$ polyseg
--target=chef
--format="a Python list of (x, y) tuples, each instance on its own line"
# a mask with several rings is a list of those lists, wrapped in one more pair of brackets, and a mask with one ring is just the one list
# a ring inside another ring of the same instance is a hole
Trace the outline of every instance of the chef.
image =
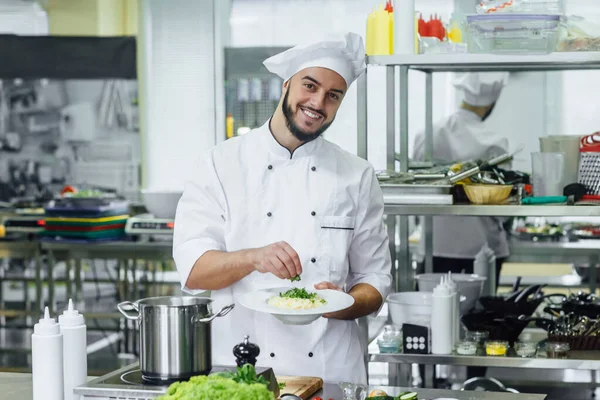
[(383, 222), (383, 197), (372, 166), (366, 161), (325, 140), (322, 135), (332, 123), (351, 84), (366, 69), (363, 40), (354, 32), (320, 42), (297, 46), (266, 60), (264, 66), (284, 80), (281, 99), (272, 117), (261, 127), (217, 145), (201, 157), (193, 178), (187, 182), (176, 212), (173, 253), (184, 290), (193, 293), (210, 289), (215, 311), (238, 300), (242, 294), (258, 290), (292, 285), (287, 279), (300, 275), (302, 281), (294, 283), (309, 290), (332, 289), (348, 292), (356, 302), (349, 308), (326, 316), (309, 325), (300, 326), (284, 325), (270, 314), (251, 311), (238, 304), (230, 314), (213, 322), (212, 356), (214, 365), (231, 365), (234, 361), (231, 349), (247, 335), (261, 350), (256, 366), (270, 366), (279, 375), (319, 376), (328, 382), (349, 381), (366, 384), (366, 369), (356, 319), (378, 312), (391, 287), (391, 262), (386, 231)]
[[(439, 162), (449, 163), (481, 159), (490, 159), (508, 151), (508, 139), (500, 134), (488, 128), (485, 121), (491, 114), (508, 78), (508, 73), (469, 73), (458, 77), (453, 85), (463, 93), (464, 99), (459, 110), (436, 126), (433, 133), (433, 159)], [(461, 217), (442, 216), (433, 218), (433, 264), (434, 272), (459, 272), (473, 273), (473, 263), (476, 255), (486, 243), (496, 256), (496, 274), (498, 278), (502, 264), (509, 254), (509, 245), (507, 235), (503, 225), (504, 219), (493, 217)], [(424, 134), (420, 133), (415, 139), (413, 154), (414, 160), (424, 160)]]

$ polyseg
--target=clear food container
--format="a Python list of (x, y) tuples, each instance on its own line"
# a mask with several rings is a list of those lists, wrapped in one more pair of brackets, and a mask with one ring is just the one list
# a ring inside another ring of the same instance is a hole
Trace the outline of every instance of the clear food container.
[(570, 351), (570, 347), (569, 343), (561, 342), (547, 342), (546, 345), (546, 350), (547, 358), (564, 359), (568, 357), (568, 352)]
[(559, 35), (560, 15), (526, 14), (512, 14), (506, 13), (502, 14), (468, 15), (467, 19), (469, 30), (467, 45), (470, 53), (550, 53), (556, 51)]
[(487, 341), (485, 347), (486, 351), (486, 355), (491, 356), (506, 356), (509, 347), (509, 343), (506, 341)]
[(520, 13), (543, 14), (563, 15), (565, 10), (564, 4), (564, 0), (482, 0), (476, 7), (477, 14), (510, 13)]
[(537, 349), (537, 343), (535, 342), (519, 342), (515, 344), (515, 349), (516, 353), (519, 357), (528, 358), (533, 357), (536, 355)]
[(391, 325), (385, 325), (383, 334), (377, 341), (380, 353), (397, 353), (401, 352), (402, 348), (402, 337), (401, 330), (395, 326)]
[(478, 351), (479, 347), (479, 343), (473, 340), (467, 339), (465, 339), (458, 344), (456, 351), (457, 354), (462, 355), (476, 355)]
[(467, 331), (465, 336), (465, 340), (471, 340), (477, 342), (479, 346), (483, 349), (483, 346), (489, 337), (489, 332), (481, 331)]

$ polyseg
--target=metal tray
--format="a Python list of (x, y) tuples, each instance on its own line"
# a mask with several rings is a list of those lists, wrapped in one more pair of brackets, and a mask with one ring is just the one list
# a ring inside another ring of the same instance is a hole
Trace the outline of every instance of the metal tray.
[(380, 186), (385, 197), (387, 195), (400, 196), (404, 194), (408, 195), (421, 194), (427, 195), (438, 194), (451, 194), (452, 185), (443, 185), (421, 184), (398, 184), (380, 183)]

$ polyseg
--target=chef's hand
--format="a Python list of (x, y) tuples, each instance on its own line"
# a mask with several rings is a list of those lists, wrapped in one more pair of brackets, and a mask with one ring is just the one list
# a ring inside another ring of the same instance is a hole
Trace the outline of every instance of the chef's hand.
[[(320, 290), (329, 289), (344, 292), (344, 290), (333, 283), (324, 281), (325, 282), (321, 282), (314, 285), (315, 289)], [(337, 319), (338, 316), (337, 313), (326, 313), (322, 315), (325, 318)]]
[(289, 279), (302, 274), (302, 268), (298, 254), (288, 243), (281, 241), (252, 251), (253, 261), (254, 268), (261, 273), (271, 273), (282, 279)]

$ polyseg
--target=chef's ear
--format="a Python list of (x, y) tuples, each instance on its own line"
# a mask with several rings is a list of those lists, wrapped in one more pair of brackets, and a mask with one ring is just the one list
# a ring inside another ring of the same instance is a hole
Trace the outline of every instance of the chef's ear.
[(290, 85), (291, 78), (289, 79), (284, 82), (283, 81), (282, 87), (282, 91), (284, 91), (288, 89), (289, 87), (289, 83)]

